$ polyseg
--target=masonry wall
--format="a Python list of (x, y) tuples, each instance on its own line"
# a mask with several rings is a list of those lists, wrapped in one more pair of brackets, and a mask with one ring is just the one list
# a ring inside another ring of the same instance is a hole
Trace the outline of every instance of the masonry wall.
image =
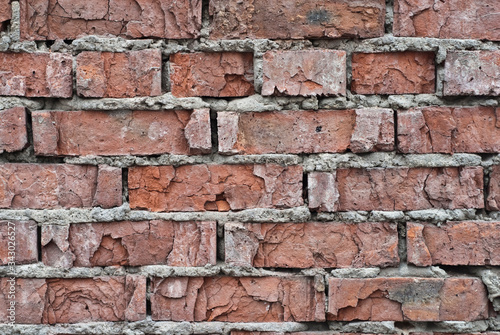
[(500, 334), (500, 53), (500, 3), (496, 0), (342, 0), (318, 1), (157, 0), (127, 1), (0, 0), (0, 334), (180, 334), (269, 335), (289, 333), (300, 335), (353, 334)]

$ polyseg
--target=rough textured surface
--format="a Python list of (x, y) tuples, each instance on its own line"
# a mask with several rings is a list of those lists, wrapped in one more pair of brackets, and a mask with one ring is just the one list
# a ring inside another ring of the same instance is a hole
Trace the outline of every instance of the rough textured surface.
[(437, 2), (433, 0), (413, 1), (415, 0), (396, 0), (394, 3), (394, 36), (412, 36), (442, 38), (471, 39), (484, 39), (497, 41), (500, 40), (500, 3), (496, 0), (471, 0), (467, 1), (455, 0), (441, 1)]
[(263, 60), (263, 78), (262, 95), (289, 95), (293, 96), (346, 95), (346, 52), (333, 50), (305, 50), (303, 51), (270, 51), (265, 54)]
[(121, 0), (101, 1), (97, 2), (81, 0), (21, 0), (21, 38), (29, 40), (42, 40), (73, 39), (87, 35), (109, 35), (130, 38), (139, 38), (150, 37), (176, 39), (195, 38), (199, 36), (201, 25), (201, 0), (151, 0), (137, 1)]
[(455, 51), (453, 52), (448, 52), (445, 63), (444, 78), (444, 94), (449, 96), (460, 95), (491, 95), (496, 96), (500, 95), (500, 51)]
[(214, 39), (234, 39), (257, 38), (285, 39), (354, 37), (367, 38), (382, 36), (384, 32), (385, 0), (352, 1), (348, 0), (334, 0), (326, 2), (318, 0), (300, 1), (289, 4), (277, 1), (256, 0), (249, 2), (234, 0), (210, 0), (210, 14), (212, 18), (210, 37)]
[(5, 151), (8, 152), (20, 151), (26, 147), (28, 143), (26, 124), (26, 109), (23, 107), (17, 107), (9, 109), (0, 112), (0, 154)]
[(72, 156), (85, 155), (152, 155), (169, 153), (174, 154), (189, 154), (211, 151), (210, 117), (208, 109), (189, 111), (184, 110), (172, 111), (119, 111), (115, 112), (95, 111), (68, 112), (64, 111), (32, 111), (32, 121), (35, 153), (39, 155), (51, 156), (56, 155)]
[(4, 30), (7, 24), (7, 21), (11, 20), (12, 15), (11, 8), (11, 3), (10, 5), (11, 0), (0, 0), (0, 31)]
[(21, 164), (10, 163), (0, 165), (0, 208), (27, 208), (42, 209), (101, 206), (105, 208), (121, 205), (121, 187), (117, 187), (117, 183), (121, 184), (121, 175), (114, 174), (114, 178), (99, 178), (102, 173), (106, 174), (105, 167), (85, 166), (54, 164)]
[(76, 58), (76, 84), (77, 94), (83, 97), (124, 98), (130, 98), (138, 96), (157, 96), (161, 94), (161, 70), (162, 66), (161, 51), (156, 49), (151, 49), (147, 50), (133, 51), (119, 53), (105, 52), (82, 52)]
[(398, 111), (398, 150), (404, 153), (455, 153), (459, 152), (470, 153), (495, 153), (500, 152), (500, 122), (496, 120), (500, 114), (498, 108), (484, 107), (460, 108), (434, 107), (412, 109), (405, 111)]
[(178, 222), (158, 220), (149, 221), (76, 224), (69, 226), (46, 225), (42, 227), (42, 260), (45, 265), (68, 268), (75, 267), (110, 266), (116, 265), (127, 266), (157, 265), (162, 264), (172, 266), (203, 266), (216, 263), (216, 222)]
[(246, 96), (254, 94), (254, 83), (253, 54), (249, 53), (227, 52), (217, 53), (191, 53), (190, 54), (178, 53), (170, 56), (170, 80), (172, 95), (179, 97), (202, 96), (215, 97), (237, 97)]
[(406, 51), (408, 52), (384, 53), (355, 53), (352, 57), (352, 77), (351, 90), (356, 93), (361, 94), (386, 94), (435, 93), (435, 76), (434, 53), (430, 52), (420, 52)]
[(496, 210), (496, 211), (500, 210), (500, 165), (496, 165), (492, 167), (492, 171), (490, 175), (489, 185), (488, 190), (488, 195), (486, 203), (486, 209), (491, 210)]
[(44, 97), (54, 97), (67, 98), (72, 96), (73, 83), (72, 56), (67, 54), (59, 53), (8, 53), (0, 52), (0, 72), (2, 75), (0, 78), (0, 95), (9, 96)]
[[(0, 265), (6, 265), (10, 262), (14, 261), (15, 264), (28, 264), (38, 262), (38, 247), (37, 226), (36, 222), (29, 220), (31, 221), (0, 221)], [(12, 245), (16, 246), (14, 250), (12, 250)], [(15, 255), (12, 254), (13, 251)]]
[[(340, 169), (336, 171), (336, 182), (327, 183), (330, 188), (314, 196), (318, 199), (315, 203), (328, 203), (327, 209), (344, 211), (355, 210), (419, 210), (433, 208), (443, 208), (447, 209), (462, 208), (484, 208), (483, 191), (483, 171), (481, 167), (450, 168), (405, 168), (383, 169)], [(324, 178), (321, 173), (317, 173), (314, 178)]]
[(464, 222), (447, 222), (438, 227), (430, 224), (410, 223), (407, 224), (407, 232), (408, 262), (419, 266), (442, 265), (500, 265), (500, 245), (498, 242), (500, 239), (500, 222), (462, 221)]
[(471, 278), (448, 278), (444, 279), (404, 278), (343, 279), (335, 278), (329, 278), (329, 301), (327, 319), (332, 320), (346, 321), (357, 320), (382, 321), (388, 320), (393, 321), (470, 321), (488, 318), (488, 304), (486, 288), (479, 279)]
[[(128, 275), (123, 277), (100, 277), (85, 279), (16, 279), (16, 291), (18, 295), (16, 310), (16, 323), (26, 323), (30, 324), (43, 323), (67, 323), (101, 321), (136, 321), (144, 319), (146, 314), (146, 277)], [(8, 300), (6, 295), (8, 284), (5, 278), (0, 278), (0, 306), (4, 307), (0, 313), (5, 313)], [(0, 314), (0, 321), (5, 322), (5, 315)]]
[(247, 224), (229, 223), (225, 224), (225, 261), (229, 264), (239, 266), (270, 267), (277, 268), (325, 268), (362, 267), (377, 266), (382, 267), (399, 265), (398, 250), (398, 237), (396, 224), (382, 223), (367, 223), (355, 224), (333, 223), (319, 223), (309, 222), (305, 223), (275, 224), (271, 223), (251, 223)]
[(152, 282), (152, 291), (151, 304), (153, 320), (192, 321), (218, 321), (239, 322), (324, 321), (325, 317), (324, 305), (325, 297), (323, 292), (318, 292), (314, 286), (314, 279), (310, 277), (284, 277), (238, 278), (232, 277), (194, 278), (154, 278)]
[(145, 208), (155, 211), (194, 211), (217, 210), (221, 211), (257, 208), (285, 208), (303, 205), (302, 192), (302, 168), (298, 166), (291, 166), (285, 167), (272, 165), (187, 165), (178, 167), (164, 166), (132, 167), (129, 171), (129, 195), (131, 208)]
[(218, 112), (218, 128), (219, 152), (226, 154), (255, 154), (278, 153), (302, 153), (345, 152), (348, 148), (355, 152), (389, 151), (394, 149), (394, 130), (393, 111), (381, 109), (362, 109), (364, 110), (312, 111), (283, 111), (250, 113)]

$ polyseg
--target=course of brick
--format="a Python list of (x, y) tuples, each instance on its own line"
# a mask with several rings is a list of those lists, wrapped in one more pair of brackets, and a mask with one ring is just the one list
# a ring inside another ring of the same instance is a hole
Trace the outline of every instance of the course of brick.
[(120, 0), (98, 1), (68, 0), (0, 0), (0, 334), (88, 335), (92, 334), (267, 335), (446, 335), (500, 335), (500, 2), (496, 0)]

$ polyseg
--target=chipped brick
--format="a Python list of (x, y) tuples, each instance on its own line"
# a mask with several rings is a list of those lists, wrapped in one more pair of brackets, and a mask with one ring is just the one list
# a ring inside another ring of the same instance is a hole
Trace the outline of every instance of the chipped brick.
[(0, 31), (4, 30), (7, 24), (7, 22), (11, 20), (12, 16), (11, 4), (11, 0), (0, 0)]
[(491, 170), (489, 183), (488, 190), (488, 196), (486, 202), (486, 210), (492, 210), (496, 211), (500, 210), (500, 165), (496, 165), (492, 166), (492, 170)]
[(28, 145), (28, 141), (26, 125), (26, 109), (23, 107), (16, 107), (6, 110), (0, 111), (0, 153), (5, 152), (13, 152), (22, 150)]

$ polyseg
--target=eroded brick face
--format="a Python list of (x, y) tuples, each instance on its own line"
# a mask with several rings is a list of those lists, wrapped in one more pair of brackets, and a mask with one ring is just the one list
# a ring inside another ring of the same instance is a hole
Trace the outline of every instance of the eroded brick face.
[(26, 109), (23, 107), (16, 107), (6, 110), (0, 111), (0, 154), (3, 152), (13, 152), (22, 150), (28, 145), (28, 138), (26, 126)]
[(125, 155), (188, 154), (205, 153), (211, 150), (210, 115), (208, 108), (191, 111), (184, 110), (172, 111), (78, 111), (74, 112), (56, 111), (36, 111), (32, 113), (32, 120), (35, 152), (39, 155), (50, 156)]
[(396, 0), (394, 3), (394, 36), (405, 36), (428, 37), (448, 39), (452, 38), (459, 39), (483, 39), (496, 41), (500, 40), (500, 22), (496, 13), (500, 12), (500, 3), (495, 0), (471, 0), (467, 1), (455, 0), (441, 1), (437, 2), (433, 0), (414, 1), (412, 0)]
[(273, 322), (294, 321), (298, 322), (313, 321), (324, 321), (325, 317), (324, 307), (325, 297), (323, 292), (316, 291), (313, 277), (244, 277), (240, 278), (232, 277), (191, 278), (187, 277), (178, 278), (153, 278), (151, 303), (153, 320), (184, 321), (216, 321), (239, 322)]
[(201, 0), (152, 0), (140, 1), (118, 0), (103, 1), (65, 0), (20, 0), (21, 16), (21, 38), (29, 40), (41, 40), (74, 39), (88, 35), (116, 36), (128, 38), (145, 38), (150, 37), (176, 39), (186, 39), (198, 37), (201, 26)]
[(434, 53), (428, 52), (416, 52), (408, 51), (406, 52), (382, 53), (355, 53), (352, 57), (352, 78), (351, 89), (354, 93), (363, 94), (412, 94), (435, 93), (435, 76)]
[(253, 55), (249, 53), (225, 52), (221, 53), (217, 52), (215, 53), (192, 53), (188, 54), (182, 53), (175, 54), (170, 57), (170, 80), (172, 95), (179, 97), (202, 96), (213, 97), (240, 97), (254, 94), (254, 84)]
[(178, 222), (158, 220), (151, 221), (75, 224), (68, 226), (47, 225), (42, 227), (42, 260), (46, 265), (65, 268), (80, 267), (109, 266), (119, 265), (125, 266), (161, 265), (193, 267), (210, 264), (214, 265), (216, 261), (216, 222)]
[(167, 166), (134, 167), (129, 170), (129, 194), (131, 208), (140, 209), (145, 208), (154, 211), (216, 211), (239, 210), (251, 208), (288, 208), (302, 205), (302, 168), (298, 166), (290, 166), (284, 167), (277, 165), (186, 165), (177, 167)]
[(9, 262), (17, 264), (28, 264), (38, 262), (38, 247), (37, 226), (36, 222), (32, 221), (2, 220), (0, 223), (0, 265), (7, 265)]
[(488, 190), (488, 195), (486, 203), (486, 209), (495, 211), (500, 210), (500, 166), (495, 164), (492, 168), (490, 175), (489, 185)]
[(210, 37), (214, 39), (237, 39), (254, 38), (287, 39), (356, 37), (367, 38), (382, 36), (384, 32), (385, 2), (381, 0), (370, 0), (356, 3), (346, 0), (335, 0), (326, 2), (320, 0), (302, 1), (296, 2), (292, 5), (279, 1), (269, 1), (259, 0), (248, 2), (233, 0), (210, 0), (211, 30)]
[(351, 279), (329, 278), (329, 299), (327, 319), (338, 321), (350, 321), (354, 320), (369, 321), (474, 321), (488, 318), (488, 302), (486, 289), (480, 279), (472, 278), (448, 278), (444, 279), (430, 278), (384, 278), (362, 279)]

